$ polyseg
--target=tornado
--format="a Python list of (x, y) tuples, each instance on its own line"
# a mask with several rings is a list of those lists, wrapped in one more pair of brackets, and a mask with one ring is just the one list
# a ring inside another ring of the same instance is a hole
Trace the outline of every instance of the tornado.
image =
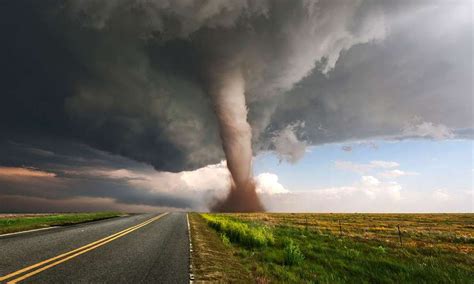
[[(295, 118), (306, 120), (307, 107), (287, 117), (283, 115), (301, 105), (294, 104), (280, 108), (280, 102), (287, 101), (283, 96), (305, 78), (329, 74), (335, 67), (340, 54), (353, 46), (382, 40), (386, 37), (385, 8), (377, 3), (370, 4), (365, 1), (324, 0), (312, 1), (273, 1), (131, 0), (127, 1), (65, 0), (64, 4), (40, 15), (54, 15), (53, 19), (41, 22), (64, 26), (64, 31), (54, 29), (54, 38), (62, 40), (58, 46), (66, 46), (91, 70), (90, 74), (76, 78), (73, 95), (67, 89), (66, 111), (74, 125), (88, 130), (81, 141), (112, 153), (150, 164), (158, 171), (174, 171), (192, 170), (222, 161), (221, 142), (231, 179), (228, 197), (208, 206), (213, 211), (260, 211), (264, 209), (256, 193), (251, 164), (253, 155), (262, 151), (273, 150), (290, 162), (295, 161), (304, 154), (305, 144), (299, 141), (291, 128)], [(310, 93), (305, 91), (300, 94), (303, 101), (315, 102)], [(252, 132), (247, 121), (247, 106), (252, 110)], [(103, 132), (112, 131), (115, 138), (103, 141)], [(315, 123), (313, 117), (311, 113), (308, 120)], [(222, 139), (215, 139), (217, 132)]]
[(223, 148), (227, 162), (227, 166), (231, 174), (231, 184), (229, 192), (226, 198), (217, 202), (212, 206), (211, 210), (217, 212), (255, 212), (264, 211), (264, 208), (258, 197), (252, 175), (252, 151), (251, 142), (252, 136), (251, 128), (247, 120), (247, 109), (245, 97), (245, 82), (240, 68), (236, 67), (224, 68), (214, 67), (209, 75), (209, 94), (212, 99), (214, 110), (218, 120), (219, 130)]

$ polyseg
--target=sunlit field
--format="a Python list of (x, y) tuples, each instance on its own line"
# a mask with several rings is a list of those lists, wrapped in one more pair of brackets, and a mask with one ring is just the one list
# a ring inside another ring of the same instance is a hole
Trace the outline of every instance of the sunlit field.
[(435, 282), (448, 283), (471, 283), (474, 278), (474, 214), (282, 214), (258, 213), (256, 214), (200, 214), (206, 221), (208, 227), (218, 235), (225, 246), (242, 263), (244, 268), (259, 282), (264, 283), (268, 282), (345, 283), (375, 282), (380, 283), (431, 283)]

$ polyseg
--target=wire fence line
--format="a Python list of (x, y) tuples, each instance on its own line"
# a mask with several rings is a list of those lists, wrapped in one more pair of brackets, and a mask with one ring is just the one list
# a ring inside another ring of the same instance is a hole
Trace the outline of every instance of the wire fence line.
[(279, 225), (288, 226), (295, 226), (314, 233), (343, 237), (348, 237), (366, 240), (373, 240), (382, 242), (388, 245), (396, 245), (402, 247), (434, 247), (455, 249), (463, 252), (474, 253), (474, 214), (349, 214), (328, 214), (292, 213), (256, 213), (254, 214), (237, 214), (238, 218), (261, 223), (271, 226)]

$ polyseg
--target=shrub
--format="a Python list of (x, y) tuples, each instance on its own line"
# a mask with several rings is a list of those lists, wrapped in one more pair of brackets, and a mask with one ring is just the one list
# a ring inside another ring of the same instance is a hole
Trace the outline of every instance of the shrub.
[(380, 245), (376, 248), (375, 249), (380, 253), (386, 253), (386, 249), (382, 246)]
[(284, 263), (287, 265), (292, 265), (301, 263), (304, 259), (304, 255), (303, 254), (299, 248), (298, 245), (294, 244), (293, 240), (289, 240), (287, 244), (284, 249)]
[(226, 233), (221, 233), (220, 236), (221, 239), (224, 244), (224, 245), (228, 246), (230, 245), (230, 241), (228, 237), (224, 234)]

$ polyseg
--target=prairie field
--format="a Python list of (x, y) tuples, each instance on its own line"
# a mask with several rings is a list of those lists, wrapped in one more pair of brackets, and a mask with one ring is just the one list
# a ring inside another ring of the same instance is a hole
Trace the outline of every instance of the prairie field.
[(402, 241), (401, 247), (428, 247), (448, 249), (465, 253), (474, 253), (474, 214), (356, 214), (306, 214), (291, 213), (287, 214), (255, 213), (251, 214), (235, 214), (229, 215), (245, 221), (261, 223), (267, 226), (289, 226), (308, 230), (323, 234), (340, 235), (359, 240), (373, 240), (392, 245), (400, 245), (400, 234)]
[[(471, 283), (474, 278), (474, 214), (316, 214), (290, 213), (286, 214), (272, 213), (238, 213), (234, 214), (191, 214), (191, 222), (203, 224), (220, 239), (220, 247), (228, 251), (243, 267), (242, 275), (246, 273), (259, 283)], [(197, 273), (196, 280), (206, 281), (206, 277)], [(220, 265), (213, 263), (213, 269), (218, 270)], [(205, 262), (198, 264), (205, 268)]]
[(94, 221), (111, 218), (123, 215), (123, 213), (115, 212), (97, 212), (93, 213), (78, 213), (44, 214), (4, 214), (0, 215), (0, 234), (10, 233), (28, 230), (51, 227), (52, 226), (62, 226)]

